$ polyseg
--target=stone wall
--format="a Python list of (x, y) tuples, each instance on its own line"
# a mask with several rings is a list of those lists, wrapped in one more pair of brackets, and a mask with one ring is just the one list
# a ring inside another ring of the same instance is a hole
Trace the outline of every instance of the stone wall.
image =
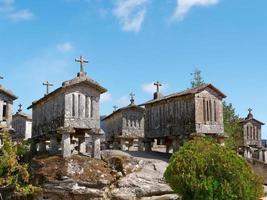
[(20, 116), (15, 116), (17, 117), (14, 117), (12, 121), (12, 126), (14, 130), (15, 128), (15, 135), (12, 137), (18, 139), (23, 139), (25, 138), (26, 128), (26, 122), (25, 118), (24, 118)]
[(65, 104), (64, 95), (63, 93), (59, 93), (54, 96), (52, 96), (45, 100), (45, 101), (33, 106), (33, 111), (32, 116), (33, 120), (32, 129), (32, 133), (33, 137), (51, 132), (55, 132), (57, 128), (63, 126), (64, 124), (64, 110)]
[(222, 99), (217, 96), (219, 95), (212, 90), (208, 88), (203, 91), (195, 95), (195, 105), (196, 111), (195, 109), (196, 116), (195, 114), (196, 132), (199, 133), (206, 133), (211, 134), (220, 133), (220, 134), (224, 133), (223, 116), (223, 110)]
[(261, 161), (254, 159), (252, 160), (248, 160), (254, 172), (259, 176), (263, 178), (265, 186), (266, 184), (267, 186), (267, 163), (265, 163)]
[(121, 137), (126, 138), (144, 138), (144, 112), (139, 110), (132, 109), (128, 109), (123, 112), (122, 117), (123, 122), (122, 131)]
[(184, 97), (179, 97), (171, 99), (167, 101), (159, 101), (154, 104), (150, 105), (146, 105), (145, 126), (145, 137), (150, 138), (159, 138), (168, 136), (172, 136), (185, 135), (194, 132), (195, 122), (195, 105), (193, 96), (186, 96)]
[[(11, 98), (0, 92), (0, 125), (5, 126), (9, 126), (9, 127), (11, 126), (12, 118), (12, 114), (13, 100)], [(6, 113), (7, 113), (5, 121), (3, 118), (3, 113), (4, 109), (3, 108), (5, 102), (6, 104)]]
[(99, 112), (100, 96), (100, 92), (92, 88), (89, 88), (85, 86), (77, 85), (76, 86), (69, 88), (66, 93), (65, 98), (65, 119), (64, 126), (66, 127), (71, 126), (69, 127), (82, 128), (89, 128), (87, 127), (99, 129), (100, 127), (100, 116)]

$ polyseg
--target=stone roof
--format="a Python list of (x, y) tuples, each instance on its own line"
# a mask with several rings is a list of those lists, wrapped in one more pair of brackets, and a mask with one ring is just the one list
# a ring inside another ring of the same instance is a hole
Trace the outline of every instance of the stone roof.
[(239, 122), (244, 124), (250, 121), (254, 121), (259, 124), (264, 125), (266, 124), (258, 120), (253, 117), (252, 112), (251, 114), (250, 112), (246, 118), (241, 120), (241, 121)]
[(13, 100), (16, 100), (18, 97), (14, 95), (12, 91), (6, 89), (4, 86), (0, 85), (0, 92), (1, 92), (8, 96)]
[(31, 106), (30, 106), (26, 109), (30, 109), (34, 106), (44, 101), (65, 89), (69, 87), (74, 86), (80, 84), (84, 84), (94, 88), (100, 92), (101, 94), (106, 92), (107, 90), (98, 83), (87, 76), (86, 73), (82, 72), (79, 72), (75, 78), (71, 80), (63, 82), (61, 87), (58, 88), (52, 92), (47, 95), (46, 95), (42, 98), (36, 101), (33, 101)]
[(13, 118), (17, 116), (20, 116), (26, 118), (28, 120), (32, 120), (32, 116), (26, 113), (22, 112), (16, 112), (15, 116), (14, 114), (13, 117)]
[(134, 109), (142, 111), (146, 110), (145, 109), (137, 105), (133, 104), (129, 104), (128, 106), (124, 107), (121, 108), (115, 111), (109, 115), (103, 118), (101, 121), (105, 121), (106, 119), (110, 118), (116, 114), (127, 110)]
[(180, 92), (171, 94), (166, 96), (162, 96), (161, 98), (151, 100), (145, 103), (141, 104), (141, 106), (151, 104), (162, 101), (171, 99), (172, 98), (185, 96), (189, 95), (196, 94), (206, 89), (207, 88), (209, 88), (215, 91), (220, 96), (223, 98), (224, 98), (227, 96), (218, 89), (211, 84), (204, 84), (204, 85), (194, 88), (185, 90), (185, 91)]

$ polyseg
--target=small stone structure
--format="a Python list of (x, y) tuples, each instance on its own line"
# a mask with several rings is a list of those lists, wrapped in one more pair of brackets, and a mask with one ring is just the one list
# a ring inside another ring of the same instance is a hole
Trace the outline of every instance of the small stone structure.
[(241, 139), (239, 153), (245, 157), (245, 158), (252, 159), (256, 159), (267, 163), (267, 149), (262, 144), (262, 138), (261, 140), (262, 134), (261, 135), (262, 129), (262, 125), (263, 127), (264, 123), (254, 118), (253, 114), (252, 113), (252, 109), (249, 109), (249, 112), (246, 118), (240, 122), (241, 127), (242, 125), (243, 131), (241, 134)]
[(32, 116), (23, 112), (22, 110), (22, 106), (20, 103), (19, 108), (15, 115), (13, 115), (12, 124), (12, 126), (15, 132), (12, 136), (12, 139), (16, 141), (22, 140), (26, 140), (31, 138), (32, 134)]
[(72, 153), (77, 152), (89, 155), (96, 158), (100, 158), (100, 139), (101, 135), (100, 128), (100, 116), (99, 112), (100, 96), (103, 93), (107, 91), (107, 90), (86, 75), (83, 69), (83, 64), (88, 62), (81, 56), (77, 62), (80, 62), (80, 71), (74, 79), (63, 82), (62, 86), (54, 91), (45, 95), (44, 97), (32, 103), (32, 105), (27, 109), (32, 109), (33, 124), (32, 131), (33, 136), (32, 151), (34, 152), (38, 150), (41, 153), (47, 151), (47, 141), (48, 141), (50, 153), (57, 153), (59, 149), (59, 144), (61, 141), (61, 149), (63, 157), (68, 157), (72, 155)]
[(112, 148), (116, 149), (127, 150), (136, 143), (139, 150), (143, 150), (144, 128), (144, 115), (145, 111), (142, 107), (135, 105), (134, 100), (134, 94), (131, 93), (131, 103), (127, 106), (114, 111), (113, 113), (106, 117), (102, 120), (105, 124), (106, 136), (106, 143), (108, 148)]
[[(17, 99), (17, 97), (10, 91), (1, 85), (0, 86), (0, 134), (1, 132), (1, 131), (6, 130), (10, 132), (13, 132), (12, 126), (11, 121), (12, 123), (12, 113), (13, 101)], [(2, 142), (1, 135), (0, 136), (0, 146), (2, 146)], [(3, 78), (1, 77), (0, 77), (1, 79)]]
[(166, 146), (166, 152), (176, 151), (185, 139), (189, 139), (191, 137), (209, 135), (217, 138), (219, 143), (223, 144), (224, 140), (223, 109), (222, 101), (226, 96), (211, 84), (207, 84), (191, 89), (165, 96), (162, 95), (159, 90), (161, 84), (158, 82), (154, 84), (157, 86), (157, 90), (154, 95), (154, 99), (143, 104), (146, 110), (145, 117), (145, 147), (146, 151), (150, 151), (153, 143)]

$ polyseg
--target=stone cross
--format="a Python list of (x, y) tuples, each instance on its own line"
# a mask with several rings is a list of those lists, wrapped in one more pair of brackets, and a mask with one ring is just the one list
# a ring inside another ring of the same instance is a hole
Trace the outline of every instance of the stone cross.
[(158, 81), (155, 83), (154, 84), (157, 88), (157, 93), (161, 92), (160, 91), (160, 87), (163, 85)]
[(130, 100), (131, 104), (134, 104), (135, 98), (134, 100), (135, 94), (133, 92), (131, 93), (130, 94), (131, 99)]
[(75, 61), (80, 63), (80, 72), (84, 72), (84, 64), (88, 63), (90, 61), (87, 60), (82, 56), (81, 55), (79, 59), (75, 59)]
[(49, 87), (54, 85), (48, 82), (50, 81), (46, 81), (46, 82), (42, 84), (45, 86), (46, 86), (46, 95), (50, 94), (49, 93)]
[(248, 110), (250, 114), (251, 114), (253, 110), (250, 108)]
[(114, 112), (119, 108), (115, 105), (114, 107), (113, 105)]
[(22, 104), (17, 105), (19, 106), (18, 112), (21, 112), (22, 110)]
[(0, 79), (3, 79), (2, 75), (1, 77), (0, 75)]

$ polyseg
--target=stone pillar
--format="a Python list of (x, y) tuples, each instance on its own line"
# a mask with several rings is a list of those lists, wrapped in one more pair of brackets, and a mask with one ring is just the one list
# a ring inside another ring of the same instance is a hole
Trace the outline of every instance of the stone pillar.
[(264, 162), (264, 157), (263, 152), (264, 154), (263, 150), (259, 149), (259, 160)]
[(265, 150), (264, 153), (264, 162), (267, 163), (267, 150)]
[(142, 139), (139, 139), (138, 142), (138, 151), (144, 151), (144, 144)]
[(58, 151), (58, 143), (56, 135), (52, 135), (50, 138), (50, 153), (52, 154), (56, 154)]
[(7, 127), (10, 128), (11, 127), (12, 117), (12, 104), (8, 102), (7, 103), (6, 107), (7, 111), (7, 117), (6, 121), (7, 123)]
[(46, 153), (46, 141), (45, 140), (41, 140), (40, 142), (39, 140), (39, 153)]
[(3, 121), (3, 101), (0, 101), (0, 122)]
[(123, 151), (127, 151), (127, 149), (128, 149), (126, 145), (126, 141), (123, 139), (121, 139), (120, 142), (121, 150)]
[(34, 155), (37, 153), (37, 143), (34, 139), (31, 143), (30, 148), (31, 154)]
[(148, 151), (152, 151), (151, 141), (146, 141), (144, 142), (145, 144), (145, 151), (150, 152)]
[(100, 137), (102, 135), (94, 135), (93, 140), (93, 157), (97, 159), (101, 159), (101, 148), (100, 150), (101, 146), (101, 142)]
[(166, 145), (165, 143), (166, 147), (166, 153), (170, 153), (173, 149), (173, 145), (171, 140), (167, 139), (166, 140)]
[(79, 138), (79, 152), (83, 154), (87, 153), (86, 152), (86, 143), (85, 138)]
[(62, 135), (62, 154), (64, 158), (72, 156), (71, 155), (71, 144), (70, 133), (66, 132), (65, 131)]
[(179, 148), (179, 140), (180, 139), (176, 138), (175, 139), (174, 138), (172, 142), (173, 148), (173, 153), (175, 153)]

